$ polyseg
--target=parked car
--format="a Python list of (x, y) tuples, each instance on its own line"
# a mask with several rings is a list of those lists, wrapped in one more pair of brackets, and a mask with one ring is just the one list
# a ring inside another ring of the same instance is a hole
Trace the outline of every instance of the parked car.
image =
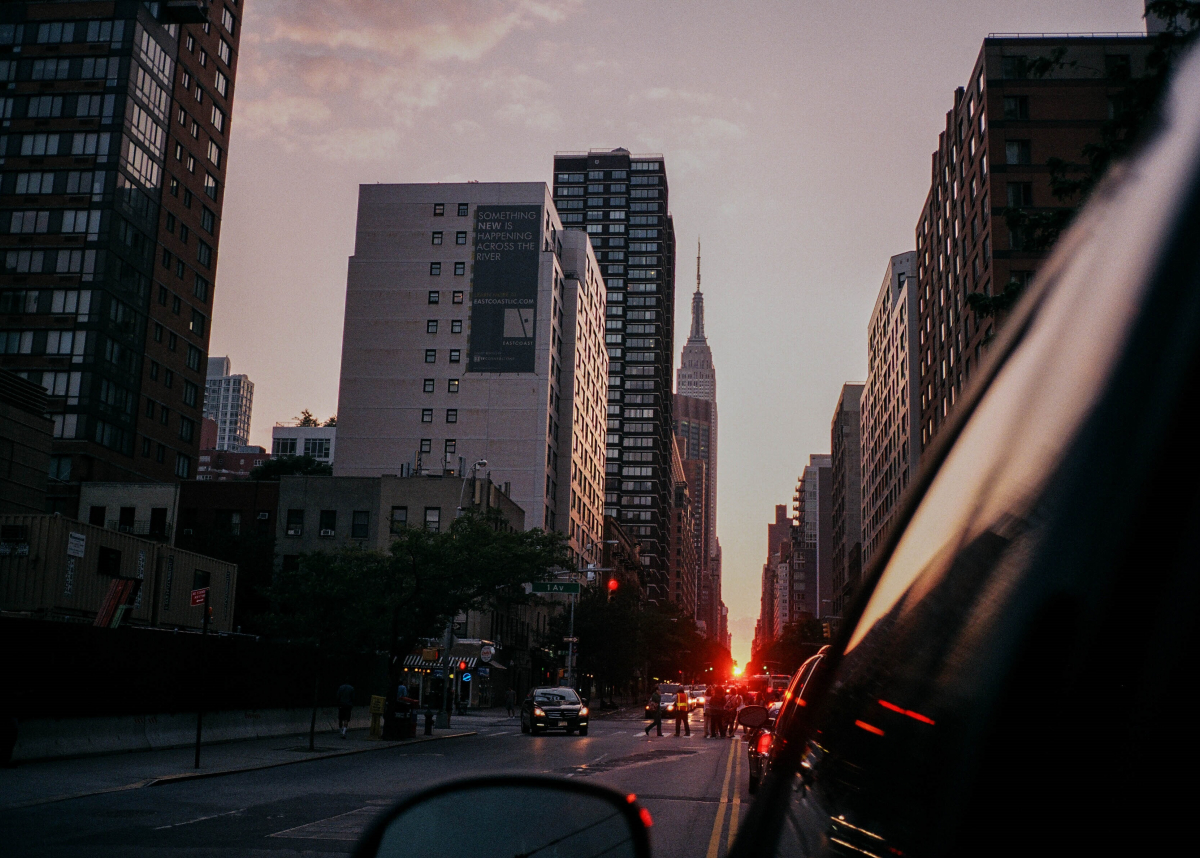
[(573, 689), (560, 687), (539, 687), (531, 690), (523, 701), (520, 714), (521, 731), (525, 733), (539, 734), (547, 730), (562, 729), (569, 735), (577, 731), (582, 736), (587, 736), (589, 711), (586, 704)]
[[(941, 426), (842, 618), (835, 640), (811, 674), (812, 701), (788, 723), (788, 743), (739, 828), (728, 858), (814, 856), (1163, 855), (1190, 841), (1200, 737), (1195, 729), (1195, 669), (1200, 659), (1200, 447), (1196, 442), (1196, 404), (1200, 399), (1200, 52), (1193, 51), (1137, 159), (1111, 167), (1007, 320)], [(571, 819), (572, 831), (621, 818), (631, 855), (647, 858), (646, 828), (633, 801), (611, 791), (593, 813)], [(432, 792), (382, 818), (359, 854), (374, 858), (380, 833), (395, 828), (397, 848), (409, 849), (419, 822), (401, 815), (407, 807), (439, 798)], [(499, 811), (540, 833), (545, 811), (518, 813), (531, 799), (516, 793)], [(562, 786), (572, 797), (595, 784)], [(462, 793), (476, 807), (498, 802)]]

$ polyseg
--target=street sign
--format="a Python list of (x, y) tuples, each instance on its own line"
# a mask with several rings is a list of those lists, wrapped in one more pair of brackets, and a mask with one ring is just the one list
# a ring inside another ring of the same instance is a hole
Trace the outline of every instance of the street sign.
[(495, 647), (490, 644), (482, 644), (480, 651), (480, 660), (486, 663), (490, 663), (494, 657), (495, 653)]
[(69, 532), (68, 537), (67, 555), (70, 557), (81, 558), (85, 557), (86, 541), (86, 535), (82, 533)]
[(578, 642), (578, 637), (564, 637), (563, 640), (564, 642), (573, 643)]
[(580, 594), (580, 584), (576, 582), (534, 582), (532, 585), (532, 593)]
[(464, 673), (461, 678), (462, 682), (469, 682), (473, 679), (471, 673)]
[(190, 603), (192, 607), (198, 606), (202, 606), (206, 603), (206, 598), (209, 588), (199, 588), (191, 591), (191, 601)]

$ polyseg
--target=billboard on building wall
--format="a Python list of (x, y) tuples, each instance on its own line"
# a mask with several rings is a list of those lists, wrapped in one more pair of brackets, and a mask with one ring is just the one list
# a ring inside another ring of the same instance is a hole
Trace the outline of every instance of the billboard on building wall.
[(476, 210), (474, 265), (471, 298), (471, 324), (468, 345), (468, 372), (533, 373), (535, 368), (535, 338), (542, 207), (535, 205), (479, 205)]

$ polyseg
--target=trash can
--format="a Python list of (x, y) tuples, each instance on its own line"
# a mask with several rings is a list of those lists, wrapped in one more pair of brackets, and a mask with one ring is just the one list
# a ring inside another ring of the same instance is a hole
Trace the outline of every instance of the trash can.
[(411, 703), (401, 700), (396, 703), (391, 714), (385, 721), (383, 736), (385, 740), (398, 740), (415, 738), (417, 718), (411, 707)]

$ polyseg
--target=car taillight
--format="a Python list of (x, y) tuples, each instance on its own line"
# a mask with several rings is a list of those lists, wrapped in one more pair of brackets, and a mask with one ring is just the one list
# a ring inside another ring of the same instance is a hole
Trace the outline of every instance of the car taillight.
[(759, 755), (765, 755), (769, 753), (773, 738), (773, 733), (765, 732), (759, 735), (757, 742), (756, 750)]

